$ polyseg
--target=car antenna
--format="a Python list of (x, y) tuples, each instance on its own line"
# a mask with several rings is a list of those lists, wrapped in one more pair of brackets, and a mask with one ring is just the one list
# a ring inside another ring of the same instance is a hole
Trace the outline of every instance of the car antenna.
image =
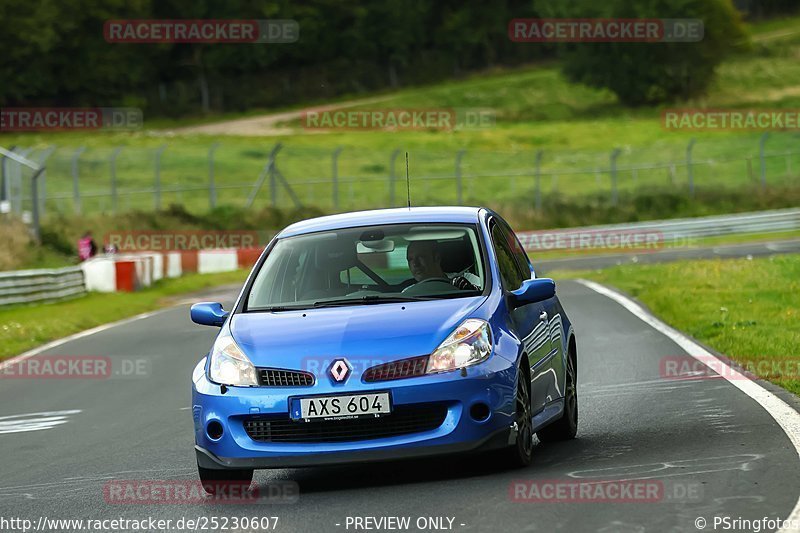
[(407, 204), (409, 209), (411, 209), (410, 187), (409, 168), (408, 156), (408, 152), (405, 152), (406, 169), (407, 187)]

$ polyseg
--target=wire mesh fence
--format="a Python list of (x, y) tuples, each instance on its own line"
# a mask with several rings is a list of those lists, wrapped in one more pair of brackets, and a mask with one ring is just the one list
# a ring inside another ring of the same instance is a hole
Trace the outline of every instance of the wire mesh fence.
[[(148, 146), (69, 146), (5, 147), (10, 151), (44, 167), (36, 192), (40, 216), (55, 212), (88, 214), (160, 209), (177, 202), (190, 211), (202, 211), (225, 205), (259, 208), (265, 206), (286, 207), (315, 206), (330, 212), (406, 205), (405, 154), (403, 147), (380, 150), (345, 146), (332, 148), (260, 142), (228, 142), (184, 143), (167, 140)], [(724, 143), (704, 139), (686, 144), (658, 143), (646, 148), (621, 147), (606, 151), (563, 151), (411, 150), (411, 195), (415, 205), (458, 204), (490, 204), (523, 200), (535, 209), (555, 193), (564, 196), (595, 196), (613, 204), (637, 191), (649, 188), (671, 189), (691, 196), (697, 187), (766, 187), (796, 183), (800, 168), (800, 150), (795, 149), (797, 134), (773, 134), (726, 139)], [(29, 213), (33, 204), (32, 169), (4, 156), (1, 161), (0, 206), (4, 212)]]

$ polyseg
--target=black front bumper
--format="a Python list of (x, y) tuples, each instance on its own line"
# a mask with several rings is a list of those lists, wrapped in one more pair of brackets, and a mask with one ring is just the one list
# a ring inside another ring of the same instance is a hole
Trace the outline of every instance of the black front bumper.
[(238, 458), (229, 458), (219, 457), (199, 446), (195, 446), (198, 467), (212, 470), (235, 469), (291, 468), (329, 465), (347, 463), (363, 463), (381, 461), (409, 459), (461, 453), (474, 453), (503, 448), (513, 443), (517, 433), (511, 428), (504, 428), (479, 441), (436, 446), (394, 447), (383, 449), (346, 452), (338, 452), (268, 457)]

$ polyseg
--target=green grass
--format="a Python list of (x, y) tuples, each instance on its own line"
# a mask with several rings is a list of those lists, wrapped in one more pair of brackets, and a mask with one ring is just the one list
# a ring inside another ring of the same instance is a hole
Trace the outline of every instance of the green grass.
[(0, 360), (13, 356), (45, 343), (85, 330), (173, 304), (176, 297), (220, 285), (242, 283), (247, 275), (246, 269), (216, 274), (189, 274), (179, 278), (159, 281), (152, 287), (135, 293), (91, 294), (73, 300), (30, 306), (0, 309), (0, 329), (4, 341), (0, 346)]
[[(555, 278), (584, 277), (619, 288), (641, 301), (663, 320), (731, 358), (748, 369), (753, 369), (762, 377), (796, 394), (800, 394), (800, 330), (797, 326), (800, 321), (800, 255), (778, 255), (767, 258), (727, 260), (701, 260), (652, 265), (620, 266), (601, 271), (583, 272), (551, 272)], [(759, 362), (775, 362), (766, 372)]]

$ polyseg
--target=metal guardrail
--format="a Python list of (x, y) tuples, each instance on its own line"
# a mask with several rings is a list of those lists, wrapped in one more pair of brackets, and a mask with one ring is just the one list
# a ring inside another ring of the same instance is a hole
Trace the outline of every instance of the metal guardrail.
[(53, 269), (41, 269), (5, 272), (0, 272), (0, 306), (56, 300), (78, 296), (86, 293), (83, 270), (78, 266)]
[(522, 236), (552, 233), (562, 233), (579, 234), (584, 233), (623, 234), (657, 234), (660, 242), (669, 243), (695, 238), (742, 234), (767, 233), (800, 229), (800, 208), (786, 209), (726, 215), (629, 223), (518, 232), (520, 238), (523, 244), (528, 240)]

